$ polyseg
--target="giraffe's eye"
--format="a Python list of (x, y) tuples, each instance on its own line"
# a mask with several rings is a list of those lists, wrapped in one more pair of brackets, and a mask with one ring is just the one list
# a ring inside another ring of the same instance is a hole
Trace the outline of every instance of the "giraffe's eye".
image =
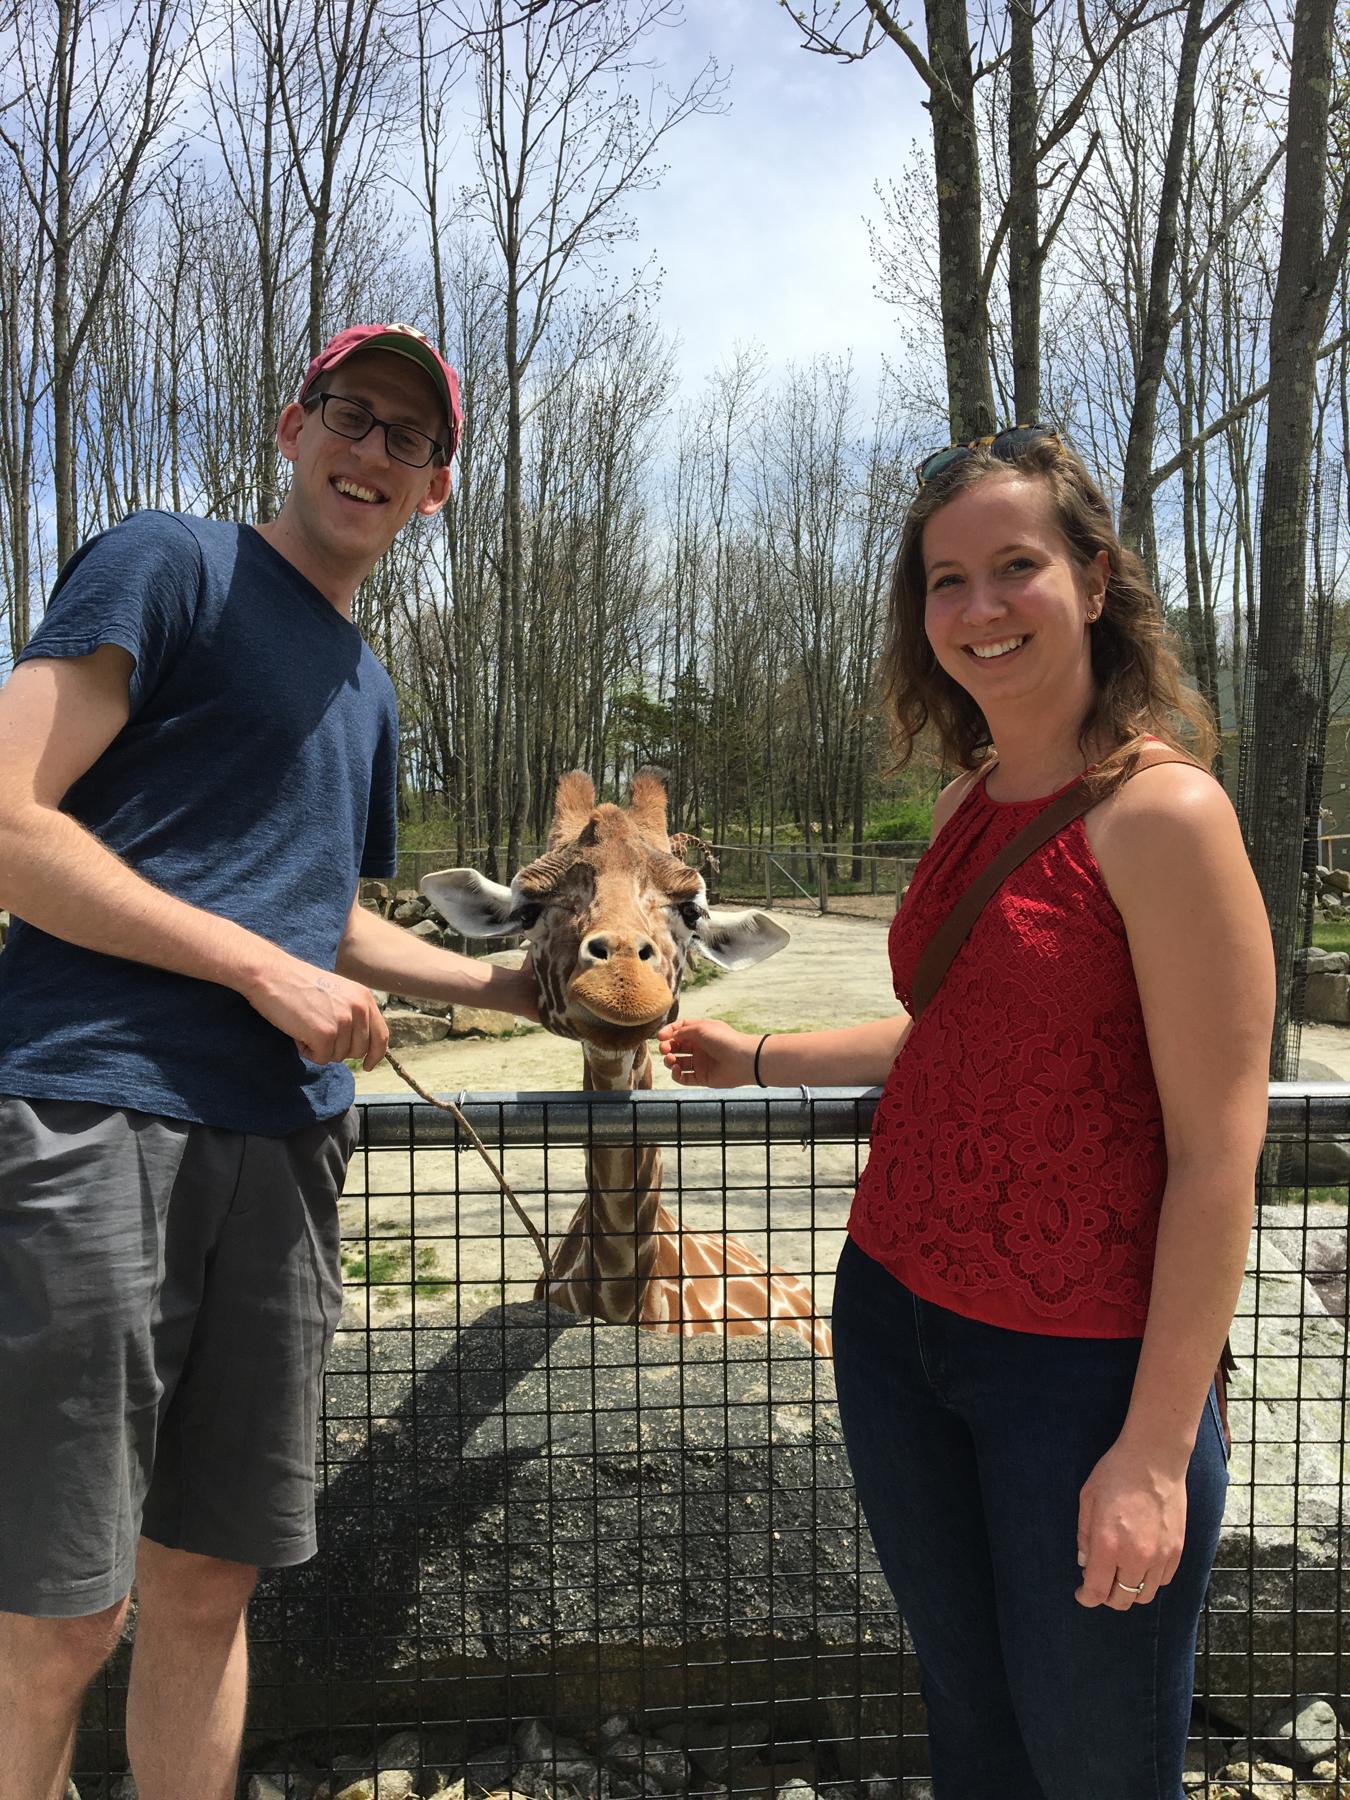
[(702, 910), (695, 902), (689, 902), (680, 906), (679, 911), (684, 922), (692, 930), (696, 930), (703, 916)]
[(540, 904), (532, 902), (523, 902), (515, 910), (512, 916), (513, 922), (522, 930), (528, 931), (533, 928), (540, 918), (543, 909)]

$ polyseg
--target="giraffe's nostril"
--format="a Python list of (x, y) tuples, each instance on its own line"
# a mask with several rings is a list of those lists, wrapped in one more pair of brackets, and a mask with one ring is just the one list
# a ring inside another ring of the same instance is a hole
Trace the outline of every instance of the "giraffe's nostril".
[(648, 942), (644, 942), (639, 949), (639, 959), (645, 962), (653, 959), (656, 955), (655, 946)]
[(609, 943), (602, 935), (588, 939), (584, 947), (585, 953), (594, 959), (600, 961), (606, 960), (609, 955)]

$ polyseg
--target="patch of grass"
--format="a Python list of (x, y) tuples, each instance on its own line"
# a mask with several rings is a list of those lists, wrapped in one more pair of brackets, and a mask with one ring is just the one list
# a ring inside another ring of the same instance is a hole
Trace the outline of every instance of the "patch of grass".
[(758, 1021), (734, 1009), (723, 1011), (715, 1015), (735, 1030), (753, 1035), (761, 1035), (766, 1028)]
[(897, 802), (879, 815), (872, 818), (864, 827), (864, 840), (869, 841), (926, 841), (931, 834), (932, 824), (933, 800), (914, 798)]
[(1312, 932), (1312, 942), (1315, 947), (1332, 952), (1345, 950), (1350, 952), (1350, 921), (1332, 920), (1314, 921)]
[(1306, 1189), (1300, 1187), (1276, 1187), (1269, 1190), (1262, 1204), (1285, 1204), (1296, 1205), (1311, 1204), (1350, 1205), (1350, 1194), (1345, 1186), (1322, 1186)]
[(342, 1259), (344, 1277), (357, 1283), (373, 1287), (406, 1280), (409, 1272), (409, 1250), (406, 1244), (375, 1242), (368, 1246), (343, 1248)]
[(682, 983), (682, 991), (689, 991), (703, 987), (719, 979), (725, 972), (720, 966), (702, 957), (695, 950), (687, 963)]
[(791, 1035), (836, 1028), (836, 1021), (806, 1021), (787, 1026), (766, 1026), (762, 1022), (734, 1009), (730, 1009), (712, 1015), (733, 1029), (750, 1035), (759, 1036), (769, 1030), (774, 1036)]
[(453, 1279), (438, 1276), (438, 1252), (433, 1244), (417, 1250), (414, 1270), (410, 1244), (406, 1239), (343, 1246), (342, 1267), (344, 1279), (374, 1292), (374, 1304), (378, 1310), (388, 1310), (400, 1303), (401, 1296), (415, 1292), (421, 1299), (444, 1300), (450, 1296), (455, 1286)]

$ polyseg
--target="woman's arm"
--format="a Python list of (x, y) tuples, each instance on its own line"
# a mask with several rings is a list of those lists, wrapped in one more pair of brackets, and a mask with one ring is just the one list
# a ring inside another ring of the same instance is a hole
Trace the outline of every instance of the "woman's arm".
[[(770, 1034), (760, 1054), (759, 1076), (763, 1086), (826, 1085), (879, 1085), (885, 1080), (912, 1021), (903, 1012), (897, 1016), (832, 1030)], [(677, 1082), (701, 1086), (724, 1087), (755, 1085), (754, 1057), (764, 1035), (744, 1034), (715, 1019), (690, 1019), (663, 1027), (658, 1035), (663, 1059)]]
[(1123, 1605), (1112, 1577), (1136, 1582), (1146, 1573), (1145, 1602), (1176, 1571), (1185, 1519), (1185, 1478), (1202, 1411), (1239, 1293), (1253, 1214), (1255, 1172), (1266, 1128), (1268, 1069), (1274, 1002), (1273, 954), (1266, 914), (1231, 805), (1216, 781), (1180, 764), (1140, 772), (1088, 824), (1089, 842), (1125, 923), (1162, 1110), (1168, 1162), (1147, 1325), (1129, 1411), (1119, 1438), (1084, 1489), (1079, 1550), (1087, 1556), (1081, 1599)]

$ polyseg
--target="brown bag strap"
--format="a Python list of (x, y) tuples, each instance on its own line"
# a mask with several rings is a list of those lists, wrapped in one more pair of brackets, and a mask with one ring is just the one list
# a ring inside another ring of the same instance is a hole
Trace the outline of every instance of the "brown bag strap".
[[(916, 1019), (933, 998), (981, 912), (1009, 875), (1040, 847), (1114, 791), (1115, 786), (1095, 795), (1085, 776), (1053, 800), (1002, 848), (962, 893), (923, 947), (912, 982), (910, 1017)], [(1161, 755), (1142, 750), (1127, 764), (1121, 783), (1142, 769), (1169, 763), (1186, 763), (1200, 768), (1195, 759), (1167, 748)]]
[(916, 1019), (935, 995), (981, 912), (1008, 876), (1037, 849), (1096, 803), (1082, 778), (1054, 800), (1000, 850), (958, 898), (923, 948), (913, 977), (910, 1016)]
[[(1143, 750), (1128, 762), (1119, 784), (1094, 795), (1083, 777), (1055, 799), (1005, 845), (960, 896), (929, 939), (921, 953), (913, 978), (910, 1014), (915, 1020), (931, 1001), (985, 905), (1011, 873), (1036, 850), (1093, 807), (1141, 769), (1169, 763), (1185, 763), (1202, 768), (1196, 759), (1165, 748), (1161, 754)], [(1227, 1403), (1228, 1376), (1237, 1368), (1230, 1341), (1225, 1341), (1214, 1383), (1225, 1445), (1232, 1452)]]

